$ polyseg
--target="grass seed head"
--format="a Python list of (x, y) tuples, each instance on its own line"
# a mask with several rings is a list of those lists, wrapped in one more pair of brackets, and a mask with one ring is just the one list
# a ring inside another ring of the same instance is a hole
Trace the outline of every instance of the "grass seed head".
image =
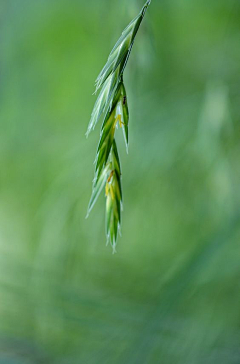
[(122, 196), (121, 181), (121, 171), (120, 164), (115, 137), (115, 132), (118, 124), (122, 129), (127, 151), (128, 153), (128, 136), (129, 114), (126, 90), (123, 81), (123, 74), (129, 58), (137, 33), (151, 0), (148, 0), (137, 17), (133, 19), (125, 29), (112, 50), (105, 65), (96, 80), (96, 92), (100, 91), (92, 112), (86, 135), (88, 135), (95, 127), (100, 118), (104, 113), (104, 119), (101, 129), (100, 140), (98, 145), (95, 166), (95, 174), (93, 184), (92, 194), (88, 208), (88, 216), (99, 196), (105, 186), (106, 204), (106, 228), (107, 242), (110, 242), (115, 252), (118, 233), (120, 229), (121, 221)]

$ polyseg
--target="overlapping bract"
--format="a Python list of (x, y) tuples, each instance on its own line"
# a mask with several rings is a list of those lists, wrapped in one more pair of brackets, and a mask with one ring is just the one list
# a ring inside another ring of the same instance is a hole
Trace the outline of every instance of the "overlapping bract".
[(88, 216), (105, 185), (106, 205), (106, 226), (107, 242), (110, 242), (115, 252), (118, 230), (120, 229), (122, 200), (121, 177), (121, 170), (115, 137), (115, 132), (118, 125), (122, 128), (127, 151), (128, 151), (128, 130), (129, 116), (126, 92), (123, 81), (123, 74), (137, 33), (146, 11), (146, 10), (152, 0), (148, 0), (139, 14), (125, 29), (110, 54), (106, 64), (100, 73), (96, 81), (96, 92), (100, 89), (99, 95), (95, 104), (93, 110), (86, 134), (88, 135), (95, 127), (102, 114), (105, 113), (104, 120), (102, 126), (95, 164), (95, 173), (92, 194), (88, 209)]
[(101, 132), (99, 145), (98, 145), (96, 162), (95, 169), (95, 177), (97, 181), (101, 174), (102, 170), (106, 164), (110, 153), (114, 138), (115, 130), (119, 123), (120, 127), (122, 127), (125, 141), (126, 145), (126, 149), (128, 149), (128, 126), (129, 116), (127, 102), (125, 87), (124, 86), (122, 81), (119, 85), (110, 109), (109, 110), (106, 115), (103, 123)]
[(111, 155), (110, 158), (111, 162), (112, 170), (108, 178), (105, 191), (106, 197), (106, 226), (107, 242), (111, 242), (114, 252), (115, 252), (118, 230), (120, 229), (121, 219), (122, 198), (121, 179), (121, 170), (120, 163), (115, 140), (113, 142)]

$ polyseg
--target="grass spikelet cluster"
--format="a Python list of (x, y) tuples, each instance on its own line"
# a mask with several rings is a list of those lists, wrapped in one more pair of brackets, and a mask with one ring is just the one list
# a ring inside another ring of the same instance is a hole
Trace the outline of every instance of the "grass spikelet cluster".
[(106, 63), (96, 80), (96, 93), (100, 91), (92, 112), (86, 135), (88, 135), (95, 127), (102, 115), (104, 115), (95, 163), (95, 174), (93, 182), (92, 194), (88, 208), (87, 217), (105, 186), (106, 204), (106, 228), (107, 242), (110, 242), (115, 252), (118, 233), (121, 222), (122, 199), (121, 178), (121, 170), (115, 137), (115, 133), (118, 126), (122, 129), (127, 151), (128, 153), (128, 131), (129, 115), (126, 90), (124, 85), (123, 74), (129, 58), (134, 42), (136, 36), (147, 9), (150, 4), (151, 0), (148, 0), (137, 17), (132, 20), (130, 24), (126, 27), (110, 54)]

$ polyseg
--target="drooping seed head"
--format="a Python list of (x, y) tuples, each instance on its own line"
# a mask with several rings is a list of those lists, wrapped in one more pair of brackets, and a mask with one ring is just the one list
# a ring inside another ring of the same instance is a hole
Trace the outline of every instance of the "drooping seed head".
[(96, 92), (100, 89), (99, 95), (93, 109), (87, 131), (87, 136), (94, 129), (100, 117), (104, 114), (104, 118), (101, 130), (100, 139), (97, 150), (97, 154), (95, 164), (95, 174), (93, 183), (92, 194), (88, 208), (87, 217), (89, 214), (105, 186), (106, 204), (106, 228), (107, 242), (110, 242), (115, 252), (117, 238), (121, 222), (122, 195), (121, 182), (121, 171), (115, 136), (116, 127), (119, 124), (122, 129), (127, 151), (128, 151), (128, 131), (129, 119), (128, 102), (126, 92), (123, 81), (123, 73), (127, 64), (134, 42), (137, 33), (146, 11), (151, 1), (152, 0), (148, 0), (145, 4), (140, 13), (125, 29), (109, 55), (107, 62), (96, 80)]

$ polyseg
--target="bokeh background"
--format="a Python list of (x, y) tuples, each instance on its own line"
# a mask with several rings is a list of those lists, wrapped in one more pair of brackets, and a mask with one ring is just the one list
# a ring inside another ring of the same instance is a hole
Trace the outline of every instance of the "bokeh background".
[(118, 142), (123, 174), (124, 205), (122, 235), (118, 241), (117, 254), (112, 255), (111, 247), (105, 247), (104, 214), (104, 195), (100, 198), (89, 218), (85, 219), (93, 175), (93, 163), (99, 136), (100, 124), (86, 141), (85, 134), (94, 101), (94, 81), (122, 30), (141, 9), (144, 0), (1, 0), (0, 5), (0, 364), (7, 364), (109, 364), (203, 364), (240, 364), (240, 68), (240, 0), (153, 0), (137, 38), (125, 75), (130, 111), (130, 145), (128, 157), (120, 137)]

